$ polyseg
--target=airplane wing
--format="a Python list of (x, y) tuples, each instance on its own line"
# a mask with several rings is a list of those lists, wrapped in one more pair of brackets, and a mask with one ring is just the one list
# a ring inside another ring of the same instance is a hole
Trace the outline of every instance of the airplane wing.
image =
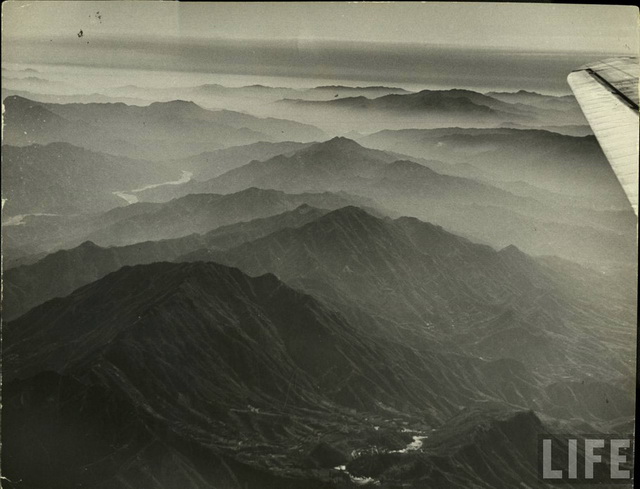
[(635, 211), (638, 216), (638, 199), (639, 109), (638, 79), (640, 74), (639, 59), (634, 57), (621, 57), (608, 59), (584, 66), (570, 73), (567, 80), (575, 95), (581, 108)]

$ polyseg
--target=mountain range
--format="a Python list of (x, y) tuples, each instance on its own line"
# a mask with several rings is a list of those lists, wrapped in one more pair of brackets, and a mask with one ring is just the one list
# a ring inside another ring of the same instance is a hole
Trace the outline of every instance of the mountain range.
[(25, 214), (48, 213), (73, 214), (83, 212), (98, 212), (122, 205), (123, 201), (115, 192), (152, 183), (158, 183), (177, 178), (180, 172), (162, 163), (131, 159), (124, 157), (117, 157), (80, 148), (67, 143), (52, 143), (45, 145), (15, 146), (3, 145), (3, 172), (2, 195), (4, 201), (3, 210), (3, 217)]
[[(585, 124), (584, 118), (574, 97), (560, 98), (531, 93), (526, 95), (521, 93), (482, 93), (471, 90), (453, 89), (449, 90), (424, 90), (413, 93), (398, 93), (369, 98), (362, 95), (315, 101), (297, 98), (285, 98), (279, 104), (283, 110), (282, 115), (289, 118), (308, 121), (322, 126), (322, 118), (339, 117), (346, 118), (352, 127), (365, 127), (369, 130), (412, 128), (433, 128), (454, 126), (463, 127), (492, 127), (509, 122), (533, 128), (537, 127)], [(384, 118), (384, 124), (375, 124), (378, 118)], [(376, 114), (376, 118), (371, 118), (371, 114)]]
[(449, 198), (454, 200), (468, 197), (469, 201), (486, 201), (494, 203), (502, 198), (512, 204), (519, 199), (507, 193), (469, 179), (442, 175), (421, 164), (410, 161), (400, 161), (396, 154), (367, 148), (348, 138), (337, 137), (327, 141), (307, 146), (301, 149), (261, 161), (256, 160), (204, 182), (192, 182), (172, 190), (182, 193), (205, 192), (233, 192), (252, 186), (282, 190), (288, 192), (315, 191), (319, 189), (339, 190), (361, 193), (384, 191), (393, 192), (393, 186), (409, 183), (414, 186), (409, 192), (417, 191), (432, 198)]
[(521, 90), (514, 92), (487, 92), (486, 95), (503, 102), (527, 105), (543, 109), (550, 109), (556, 111), (570, 112), (572, 117), (586, 124), (586, 121), (578, 103), (573, 95), (562, 95), (558, 96), (546, 95), (531, 91)]
[[(483, 447), (479, 434), (460, 437), (478, 422), (458, 414), (461, 407), (484, 402), (512, 405), (510, 414), (480, 410), (488, 437), (496, 429), (520, 448), (532, 443), (545, 428), (534, 414), (518, 414), (516, 406), (543, 409), (548, 395), (517, 361), (485, 361), (450, 352), (440, 347), (409, 346), (398, 336), (381, 341), (363, 333), (376, 321), (363, 314), (358, 325), (330, 305), (288, 287), (271, 274), (251, 278), (238, 270), (209, 262), (125, 266), (63, 298), (49, 301), (4, 327), (3, 469), (9, 479), (17, 473), (29, 487), (60, 487), (90, 483), (95, 487), (211, 487), (207, 481), (250, 487), (334, 487), (360, 476), (389, 481), (402, 476), (389, 468), (418, 460), (435, 465), (459, 487), (487, 479), (481, 466), (473, 465), (462, 473), (451, 471), (441, 457), (472, 462), (458, 443)], [(410, 442), (411, 432), (434, 439), (420, 454), (400, 450)], [(489, 466), (503, 467), (511, 447), (501, 443), (494, 448), (502, 453)], [(23, 443), (26, 438), (41, 441), (35, 445)], [(386, 451), (391, 453), (380, 461), (374, 461)], [(347, 469), (332, 468), (345, 463)]]
[[(598, 336), (601, 323), (596, 310), (607, 310), (611, 305), (601, 299), (585, 288), (580, 285), (585, 276), (593, 280), (598, 274), (582, 272), (567, 280), (512, 246), (498, 252), (451, 234), (436, 226), (409, 217), (390, 221), (375, 217), (356, 207), (346, 207), (327, 214), (301, 227), (281, 230), (225, 251), (190, 254), (180, 259), (199, 260), (208, 259), (238, 267), (251, 275), (273, 273), (288, 284), (338, 304), (348, 297), (348, 303), (404, 327), (392, 329), (395, 334), (411, 325), (441, 340), (452, 333), (455, 345), (463, 341), (475, 349), (490, 351), (556, 372), (587, 362), (569, 361), (566, 355), (582, 355), (574, 343), (578, 330), (580, 338), (586, 336), (588, 327)], [(582, 297), (589, 294), (594, 310), (576, 323), (564, 314), (566, 303), (580, 302), (575, 293)], [(491, 348), (484, 349), (481, 345), (487, 335), (493, 335)], [(545, 303), (545, 313), (530, 315)], [(508, 321), (499, 320), (505, 313)], [(288, 260), (278, 259), (283, 253)], [(497, 341), (505, 344), (498, 348)]]
[(124, 86), (105, 90), (105, 94), (114, 97), (132, 97), (145, 100), (166, 101), (181, 97), (209, 106), (221, 105), (235, 107), (246, 110), (257, 104), (261, 105), (271, 103), (286, 98), (298, 98), (308, 100), (329, 100), (336, 97), (361, 96), (372, 98), (390, 94), (411, 93), (403, 88), (380, 86), (360, 86), (356, 87), (340, 85), (327, 85), (310, 88), (298, 88), (276, 87), (257, 84), (245, 86), (233, 87), (212, 83), (208, 83), (192, 87), (166, 88), (160, 89), (156, 88), (140, 87), (133, 85)]
[[(567, 355), (582, 353), (572, 338), (585, 336), (588, 326), (597, 337), (602, 315), (612, 314), (619, 304), (633, 299), (615, 281), (622, 282), (619, 275), (605, 279), (580, 267), (574, 269), (533, 259), (512, 246), (498, 252), (449, 233), (437, 226), (406, 217), (394, 220), (374, 216), (357, 207), (345, 207), (332, 211), (305, 206), (270, 217), (220, 227), (205, 234), (105, 249), (90, 242), (70, 250), (59, 251), (36, 262), (7, 270), (5, 278), (5, 305), (7, 317), (14, 317), (53, 297), (64, 295), (123, 266), (163, 261), (212, 261), (236, 266), (253, 276), (272, 272), (288, 284), (325, 300), (344, 311), (348, 317), (358, 317), (365, 312), (381, 320), (368, 334), (425, 336), (456, 345), (464, 345), (488, 357), (517, 359), (531, 365), (541, 365), (558, 375), (565, 369), (571, 372), (578, 360), (568, 361)], [(598, 368), (620, 375), (630, 367), (615, 363), (610, 356), (608, 366), (597, 364)], [(565, 313), (573, 303), (584, 312), (579, 323)], [(610, 326), (606, 341), (623, 341), (625, 332), (614, 333)], [(250, 190), (259, 195), (268, 191)], [(587, 300), (592, 304), (588, 308), (582, 304)], [(539, 313), (543, 303), (546, 312)]]
[[(222, 149), (211, 152), (206, 152), (186, 158), (169, 162), (173, 166), (193, 172), (195, 180), (204, 181), (215, 177), (256, 160), (262, 161), (279, 155), (291, 153), (307, 146), (313, 143), (285, 142), (276, 143), (262, 142)], [(166, 192), (159, 191), (159, 196), (166, 195)], [(149, 196), (152, 192), (148, 192), (144, 195)]]
[[(166, 189), (153, 189), (135, 194), (143, 201), (166, 200), (193, 193), (219, 193), (236, 192), (251, 186), (292, 192), (343, 191), (376, 200), (385, 208), (399, 215), (409, 215), (442, 225), (460, 234), (500, 247), (515, 243), (527, 251), (538, 254), (552, 254), (585, 262), (628, 261), (634, 257), (635, 236), (629, 232), (633, 214), (611, 170), (599, 162), (600, 155), (587, 155), (585, 149), (568, 161), (565, 169), (554, 169), (559, 181), (571, 179), (571, 165), (575, 168), (581, 155), (591, 159), (587, 170), (580, 172), (585, 187), (577, 197), (530, 185), (525, 188), (491, 176), (500, 170), (503, 179), (537, 176), (548, 180), (550, 162), (541, 162), (545, 153), (536, 145), (548, 136), (550, 145), (558, 137), (567, 146), (580, 146), (578, 139), (540, 131), (450, 129), (432, 131), (402, 131), (391, 133), (388, 139), (394, 143), (385, 145), (386, 133), (378, 141), (371, 136), (361, 139), (363, 143), (384, 147), (384, 151), (370, 149), (347, 138), (339, 137), (267, 159), (256, 160), (205, 181), (192, 181)], [(589, 195), (606, 195), (607, 188), (620, 198), (620, 212), (579, 207)], [(516, 174), (515, 164), (507, 171), (507, 161), (515, 157), (515, 152), (529, 150), (529, 166)], [(465, 145), (461, 143), (455, 153), (437, 144), (446, 137), (467, 139), (474, 143), (465, 155)], [(422, 137), (423, 132), (429, 140), (419, 139), (426, 151), (406, 145), (394, 144), (402, 137)], [(405, 149), (411, 156), (398, 154)], [(490, 142), (498, 138), (505, 143)], [(505, 161), (499, 167), (496, 160)], [(562, 159), (559, 153), (554, 160)], [(459, 177), (466, 174), (474, 177)]]
[(445, 128), (447, 129), (383, 131), (360, 139), (359, 143), (375, 148), (423, 158), (440, 160), (453, 164), (469, 164), (499, 181), (525, 181), (530, 184), (556, 193), (589, 197), (595, 206), (604, 201), (622, 208), (625, 202), (623, 194), (611, 168), (593, 136), (573, 137), (542, 130)]
[(294, 140), (309, 141), (320, 139), (324, 136), (320, 129), (304, 124), (272, 118), (262, 119), (245, 114), (226, 110), (212, 111), (204, 109), (192, 102), (176, 100), (162, 103), (157, 102), (144, 107), (130, 106), (122, 103), (108, 104), (45, 104), (14, 96), (4, 99), (6, 124), (4, 143), (20, 146), (58, 142), (67, 142), (87, 149), (135, 158), (155, 159), (181, 158), (226, 147), (264, 141)]
[[(351, 97), (334, 100), (316, 102), (321, 105), (328, 105), (353, 109), (361, 109), (391, 111), (424, 111), (460, 113), (479, 116), (487, 116), (510, 113), (514, 115), (524, 115), (532, 110), (509, 103), (498, 100), (490, 96), (469, 90), (424, 90), (416, 93), (404, 94), (392, 94), (370, 99), (363, 97)], [(283, 102), (299, 102), (286, 100)]]
[(126, 246), (101, 247), (89, 240), (71, 249), (59, 250), (29, 264), (8, 268), (4, 275), (4, 305), (3, 310), (5, 318), (13, 318), (52, 298), (65, 296), (80, 287), (96, 280), (127, 265), (134, 265), (165, 261), (172, 261), (188, 253), (201, 250), (213, 251), (230, 248), (267, 235), (280, 229), (298, 227), (319, 217), (329, 211), (302, 204), (298, 208), (268, 217), (221, 226), (203, 234), (192, 234), (179, 238), (151, 241), (144, 241)]
[[(321, 83), (310, 79), (245, 77), (241, 60), (222, 59), (215, 73), (131, 70), (104, 71), (96, 57), (96, 67), (11, 64), (2, 69), (4, 110), (2, 207), (2, 486), (14, 489), (353, 489), (357, 487), (481, 489), (550, 488), (538, 475), (540, 436), (565, 433), (581, 441), (595, 433), (631, 434), (634, 430), (637, 338), (637, 220), (574, 98), (530, 92), (419, 89), (329, 80), (322, 61), (316, 67)], [(87, 25), (72, 42), (98, 51), (104, 44)], [(260, 73), (288, 64), (276, 42)], [(569, 451), (554, 448), (552, 464), (565, 467)], [(609, 472), (609, 459), (604, 455), (598, 470)], [(238, 73), (221, 75), (230, 62)], [(227, 50), (215, 40), (216, 56)], [(99, 12), (89, 20), (103, 23)]]
[(3, 229), (4, 251), (6, 256), (13, 259), (27, 255), (74, 247), (88, 240), (104, 246), (133, 244), (138, 242), (182, 237), (195, 233), (205, 233), (217, 227), (274, 215), (292, 210), (304, 204), (323, 209), (334, 209), (348, 205), (361, 205), (371, 209), (378, 207), (375, 203), (368, 199), (347, 194), (326, 192), (318, 193), (286, 194), (279, 191), (250, 188), (234, 194), (193, 194), (164, 203), (139, 203), (113, 209), (103, 213), (94, 214), (39, 216), (25, 216), (18, 225), (5, 225)]

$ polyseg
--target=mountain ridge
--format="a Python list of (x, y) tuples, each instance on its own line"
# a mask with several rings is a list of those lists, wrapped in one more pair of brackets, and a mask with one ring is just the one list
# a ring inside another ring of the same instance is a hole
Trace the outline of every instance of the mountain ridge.
[(63, 141), (94, 150), (136, 158), (168, 159), (185, 157), (230, 146), (254, 143), (260, 141), (280, 141), (285, 133), (289, 139), (312, 141), (323, 137), (324, 133), (311, 125), (280, 119), (255, 117), (241, 112), (208, 110), (190, 101), (155, 102), (147, 106), (138, 106), (121, 103), (56, 104), (35, 102), (18, 96), (10, 96), (4, 99), (6, 124), (5, 142), (16, 145)]

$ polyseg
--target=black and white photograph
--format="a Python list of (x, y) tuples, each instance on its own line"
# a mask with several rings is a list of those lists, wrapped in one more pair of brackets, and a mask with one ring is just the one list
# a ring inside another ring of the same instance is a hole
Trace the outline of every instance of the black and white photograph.
[(0, 486), (9, 489), (518, 489), (633, 487), (637, 354), (638, 253), (639, 12), (636, 6), (546, 3), (433, 2), (278, 2), (46, 1), (11, 0), (2, 3), (2, 272)]

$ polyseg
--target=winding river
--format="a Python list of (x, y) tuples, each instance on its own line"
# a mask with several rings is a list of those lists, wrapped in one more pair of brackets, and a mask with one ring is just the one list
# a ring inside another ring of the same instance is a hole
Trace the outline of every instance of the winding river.
[(194, 173), (187, 171), (183, 170), (181, 176), (178, 180), (148, 185), (137, 189), (124, 191), (119, 191), (113, 192), (113, 194), (125, 200), (129, 204), (133, 204), (139, 202), (138, 197), (134, 194), (151, 189), (169, 185), (177, 185), (186, 183), (190, 181)]
[[(371, 477), (358, 477), (351, 474), (347, 471), (346, 465), (341, 465), (333, 468), (342, 472), (348, 475), (352, 482), (357, 485), (379, 485), (380, 483), (378, 480)], [(404, 448), (402, 449), (389, 451), (388, 453), (406, 453), (422, 449), (423, 441), (429, 437), (422, 435), (420, 436), (413, 436), (413, 441)]]

